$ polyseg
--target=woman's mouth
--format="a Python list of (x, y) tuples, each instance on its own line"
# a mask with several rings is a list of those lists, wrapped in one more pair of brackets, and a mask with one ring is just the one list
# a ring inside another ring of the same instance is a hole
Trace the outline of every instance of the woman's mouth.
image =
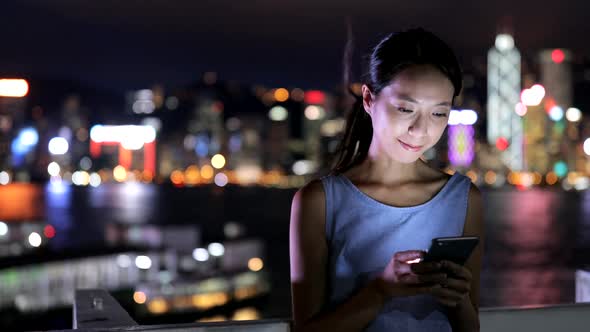
[(409, 151), (416, 152), (421, 150), (423, 146), (414, 146), (406, 143), (398, 139), (403, 148)]

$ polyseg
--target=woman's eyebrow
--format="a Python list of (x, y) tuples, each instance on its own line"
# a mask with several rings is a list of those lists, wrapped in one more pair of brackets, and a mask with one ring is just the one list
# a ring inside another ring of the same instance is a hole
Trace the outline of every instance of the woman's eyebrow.
[[(404, 94), (396, 94), (398, 95), (394, 95), (394, 98), (406, 101), (417, 104), (419, 104), (419, 102), (408, 95)], [(446, 106), (451, 107), (452, 105), (452, 103), (448, 101), (447, 101), (436, 104), (435, 106)]]

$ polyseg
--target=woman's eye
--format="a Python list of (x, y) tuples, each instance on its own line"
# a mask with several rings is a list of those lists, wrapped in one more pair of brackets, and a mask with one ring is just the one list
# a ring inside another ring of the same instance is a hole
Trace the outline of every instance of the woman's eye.
[(447, 117), (447, 114), (445, 113), (432, 113), (437, 117)]
[(398, 107), (398, 110), (403, 113), (410, 113), (414, 111), (412, 110), (401, 107)]

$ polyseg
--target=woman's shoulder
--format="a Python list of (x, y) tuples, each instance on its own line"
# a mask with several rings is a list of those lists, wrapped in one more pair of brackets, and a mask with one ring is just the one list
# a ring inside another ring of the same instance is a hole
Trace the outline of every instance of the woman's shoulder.
[(322, 181), (323, 178), (317, 178), (310, 181), (302, 187), (295, 192), (294, 200), (298, 200), (300, 204), (315, 206), (322, 204), (325, 200), (325, 194), (324, 187)]
[(307, 238), (314, 237), (309, 234), (324, 234), (325, 220), (326, 211), (325, 204), (325, 196), (323, 186), (320, 179), (314, 179), (299, 189), (295, 194), (292, 201), (291, 212), (291, 226), (297, 229), (304, 234), (308, 234), (303, 237)]

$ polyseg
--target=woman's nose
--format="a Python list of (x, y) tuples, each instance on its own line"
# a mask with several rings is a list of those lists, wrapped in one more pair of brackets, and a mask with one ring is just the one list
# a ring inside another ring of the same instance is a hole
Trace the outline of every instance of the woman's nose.
[(416, 118), (411, 124), (408, 130), (408, 132), (414, 136), (419, 136), (417, 137), (426, 136), (427, 132), (427, 124), (426, 122), (427, 120), (425, 116), (418, 115)]

